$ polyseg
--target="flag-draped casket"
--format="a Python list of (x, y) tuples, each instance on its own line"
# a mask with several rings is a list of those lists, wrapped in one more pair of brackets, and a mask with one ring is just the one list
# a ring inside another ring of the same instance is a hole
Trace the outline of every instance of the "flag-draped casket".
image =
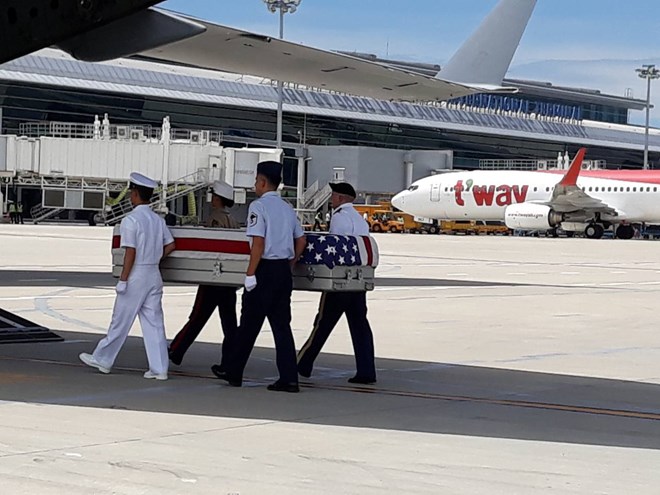
[[(176, 243), (176, 249), (161, 265), (161, 273), (164, 281), (197, 284), (235, 286), (242, 286), (249, 261), (250, 245), (244, 230), (234, 230), (180, 227), (171, 227), (171, 231)], [(378, 247), (370, 236), (347, 236), (327, 234), (306, 233), (307, 245), (300, 262), (294, 267), (294, 289), (313, 291), (355, 291), (374, 290), (374, 270), (378, 264)], [(118, 278), (123, 267), (124, 249), (120, 248), (120, 234), (118, 225), (114, 230), (112, 247), (113, 263), (113, 275)]]

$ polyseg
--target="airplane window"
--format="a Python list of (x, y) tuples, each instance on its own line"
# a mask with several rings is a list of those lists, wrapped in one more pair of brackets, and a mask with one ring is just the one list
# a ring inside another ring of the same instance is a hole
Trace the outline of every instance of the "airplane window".
[(626, 192), (630, 192), (630, 187), (627, 187), (626, 190)]
[(646, 192), (650, 192), (650, 189), (652, 188), (648, 187), (647, 186)]
[(636, 192), (637, 190), (637, 188), (635, 187), (633, 187), (633, 192)]
[(549, 192), (550, 190), (550, 188), (548, 187), (546, 187), (546, 192)]
[(534, 192), (537, 192), (537, 187), (534, 187)]
[(653, 190), (653, 192), (657, 192), (657, 187), (654, 187)]
[(616, 187), (613, 188), (615, 193), (616, 192), (618, 191), (618, 188)]
[(589, 192), (592, 192), (592, 187), (589, 187), (588, 191), (589, 189)]
[(413, 191), (415, 191), (420, 187), (416, 185), (412, 185), (414, 186), (410, 186), (408, 190), (412, 192)]
[(599, 190), (598, 186), (597, 188), (596, 186), (594, 189), (595, 192), (598, 192)]

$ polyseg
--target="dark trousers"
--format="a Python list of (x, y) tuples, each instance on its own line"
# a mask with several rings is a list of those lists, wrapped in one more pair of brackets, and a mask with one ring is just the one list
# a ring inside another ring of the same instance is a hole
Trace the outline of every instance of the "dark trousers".
[(221, 366), (226, 364), (228, 356), (232, 351), (237, 330), (236, 301), (236, 294), (237, 288), (233, 287), (199, 285), (193, 308), (188, 321), (172, 341), (170, 345), (170, 356), (176, 359), (182, 359), (188, 349), (195, 340), (217, 307), (224, 336), (222, 345)]
[(376, 380), (373, 336), (371, 328), (367, 318), (366, 292), (324, 292), (321, 298), (312, 333), (298, 355), (298, 370), (302, 376), (311, 376), (314, 363), (327, 339), (343, 314), (346, 314), (354, 351), (357, 371), (356, 376), (371, 380)]
[(298, 383), (295, 345), (291, 328), (291, 309), (292, 277), (290, 265), (288, 260), (261, 260), (256, 272), (257, 286), (250, 292), (244, 291), (242, 298), (242, 308), (239, 328), (232, 354), (228, 362), (227, 373), (232, 379), (241, 380), (248, 360), (264, 322), (267, 317), (272, 330), (276, 351), (276, 362), (281, 382), (291, 384)]

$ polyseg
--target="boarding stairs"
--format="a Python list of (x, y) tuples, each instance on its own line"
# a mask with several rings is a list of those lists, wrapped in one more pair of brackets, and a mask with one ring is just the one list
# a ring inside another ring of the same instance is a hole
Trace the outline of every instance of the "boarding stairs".
[(45, 207), (39, 204), (35, 206), (30, 209), (30, 213), (33, 224), (37, 224), (42, 221), (46, 220), (55, 216), (65, 210), (65, 208), (59, 208)]
[(313, 225), (316, 214), (324, 205), (326, 205), (332, 193), (332, 191), (329, 184), (320, 189), (318, 180), (305, 190), (301, 207), (296, 210), (300, 222), (304, 225)]
[[(209, 169), (200, 169), (196, 172), (180, 178), (170, 183), (167, 189), (166, 202), (172, 201), (187, 195), (192, 194), (208, 187), (209, 181)], [(120, 202), (106, 206), (103, 217), (104, 223), (108, 225), (115, 225), (131, 213), (133, 207), (130, 201), (130, 196), (126, 195)], [(156, 211), (162, 206), (163, 192), (162, 188), (157, 188), (154, 193), (149, 206)]]
[(302, 209), (316, 211), (325, 206), (331, 197), (332, 191), (329, 184), (327, 184), (322, 188), (320, 188), (318, 181), (305, 191), (303, 198), (303, 202)]

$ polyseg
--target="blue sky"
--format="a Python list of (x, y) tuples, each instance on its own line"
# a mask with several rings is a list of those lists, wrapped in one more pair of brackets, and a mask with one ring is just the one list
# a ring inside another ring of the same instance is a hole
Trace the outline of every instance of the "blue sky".
[[(508, 77), (525, 78), (601, 90), (609, 94), (622, 95), (629, 89), (636, 98), (646, 98), (646, 84), (633, 71), (642, 64), (654, 63), (660, 67), (660, 0), (538, 0), (537, 6), (509, 72)], [(299, 10), (286, 18), (285, 36), (289, 40), (325, 49), (366, 52), (397, 59), (444, 64), (467, 37), (496, 4), (496, 0), (303, 0)], [(278, 30), (277, 16), (269, 13), (262, 0), (168, 0), (161, 6), (215, 22), (266, 34), (276, 35)], [(652, 111), (653, 125), (660, 127), (660, 79), (652, 85), (653, 101), (657, 108)], [(635, 123), (644, 123), (644, 112), (632, 112), (631, 117)]]

